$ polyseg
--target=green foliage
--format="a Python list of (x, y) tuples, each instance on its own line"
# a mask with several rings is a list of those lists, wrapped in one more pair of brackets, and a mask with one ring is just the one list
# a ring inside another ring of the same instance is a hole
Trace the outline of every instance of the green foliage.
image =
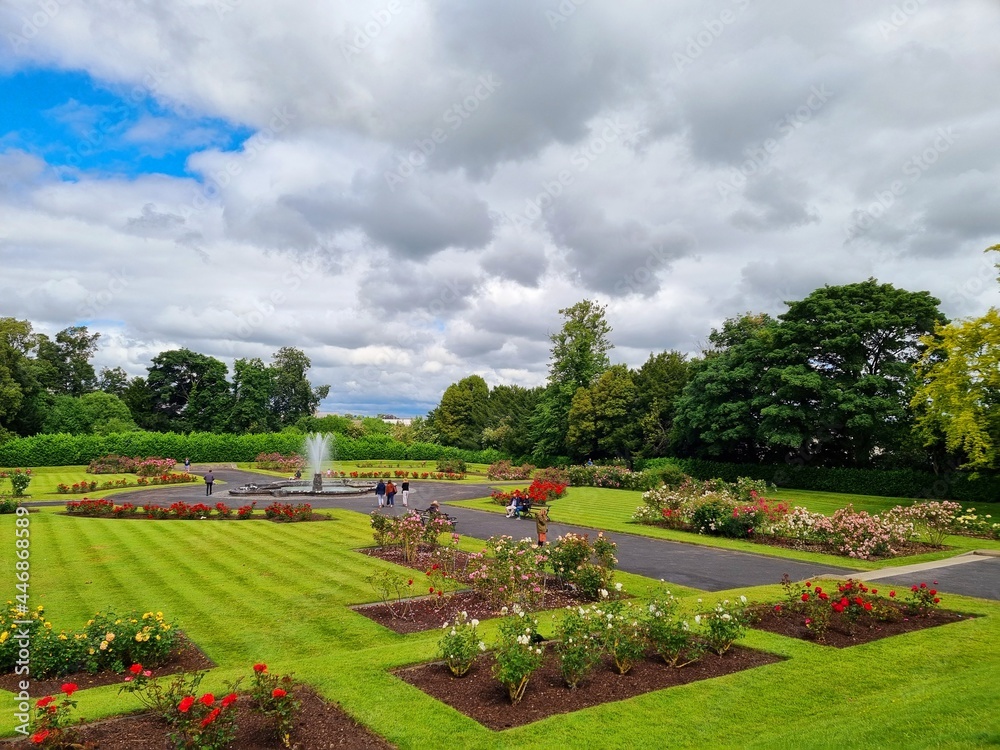
[(442, 396), (440, 404), (433, 412), (431, 418), (432, 427), (440, 436), (443, 444), (468, 449), (478, 449), (481, 445), (481, 434), (487, 423), (489, 389), (484, 379), (477, 375), (472, 375), (448, 387)]
[(784, 488), (892, 497), (945, 498), (968, 502), (996, 502), (1000, 497), (1000, 475), (982, 473), (954, 472), (942, 475), (910, 469), (866, 469), (832, 468), (791, 464), (782, 465), (726, 463), (696, 459), (678, 459), (677, 464), (690, 476), (703, 480), (720, 478), (732, 483), (743, 477), (763, 480)]
[(494, 652), (494, 663), (492, 674), (507, 690), (512, 704), (516, 704), (522, 699), (530, 677), (541, 665), (544, 649), (538, 638), (538, 622), (536, 618), (527, 614), (515, 605), (513, 613), (500, 622), (498, 630), (498, 638)]
[(708, 648), (720, 655), (724, 654), (735, 641), (743, 637), (750, 623), (751, 619), (745, 596), (740, 596), (739, 600), (731, 602), (727, 599), (717, 604), (709, 613), (696, 616), (695, 622), (704, 626), (703, 639)]
[(600, 662), (604, 652), (607, 623), (604, 611), (594, 606), (587, 608), (569, 608), (557, 627), (556, 636), (556, 650), (560, 659), (560, 670), (567, 686), (571, 689), (576, 688)]
[(919, 382), (911, 403), (917, 413), (917, 427), (927, 445), (932, 445), (943, 436), (946, 447), (962, 456), (966, 467), (973, 469), (1000, 469), (1000, 311), (992, 307), (983, 317), (938, 327), (933, 336), (925, 336), (920, 342), (926, 347), (918, 364)]
[(479, 623), (477, 619), (470, 619), (465, 611), (456, 614), (453, 624), (445, 622), (443, 626), (445, 632), (438, 644), (439, 652), (449, 670), (455, 677), (463, 677), (471, 667), (476, 657), (480, 652), (485, 650), (485, 644), (480, 640), (477, 628)]
[(671, 668), (681, 668), (699, 659), (704, 652), (704, 648), (695, 638), (688, 620), (681, 615), (679, 602), (668, 589), (663, 589), (651, 599), (644, 613), (643, 623), (646, 636), (651, 646)]
[(438, 459), (436, 466), (437, 472), (442, 472), (459, 473), (464, 474), (467, 470), (467, 465), (465, 460), (458, 456), (448, 454)]

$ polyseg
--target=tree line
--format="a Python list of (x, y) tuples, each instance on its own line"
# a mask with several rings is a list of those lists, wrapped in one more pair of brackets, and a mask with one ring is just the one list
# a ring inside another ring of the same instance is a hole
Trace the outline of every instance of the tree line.
[(100, 336), (83, 326), (71, 326), (51, 337), (33, 331), (30, 321), (0, 317), (0, 440), (43, 433), (108, 434), (137, 430), (186, 433), (193, 431), (244, 433), (273, 432), (312, 418), (320, 402), (329, 393), (329, 385), (312, 386), (306, 376), (312, 364), (303, 351), (292, 347), (281, 347), (266, 364), (260, 358), (236, 359), (231, 379), (225, 362), (187, 349), (167, 350), (153, 357), (145, 375), (129, 377), (122, 367), (95, 369), (91, 362)]
[(604, 307), (587, 299), (561, 311), (563, 328), (550, 336), (552, 344), (547, 383), (536, 388), (501, 385), (491, 388), (476, 374), (449, 386), (426, 422), (441, 443), (468, 449), (491, 448), (541, 464), (601, 460), (632, 460), (671, 456), (739, 463), (781, 463), (844, 468), (997, 469), (1000, 458), (1000, 314), (995, 308), (978, 318), (950, 323), (939, 309), (940, 301), (926, 291), (912, 292), (870, 279), (864, 282), (819, 288), (800, 301), (791, 301), (783, 314), (746, 313), (727, 320), (708, 335), (708, 343), (695, 358), (673, 350), (652, 353), (638, 369), (610, 362), (611, 340)]

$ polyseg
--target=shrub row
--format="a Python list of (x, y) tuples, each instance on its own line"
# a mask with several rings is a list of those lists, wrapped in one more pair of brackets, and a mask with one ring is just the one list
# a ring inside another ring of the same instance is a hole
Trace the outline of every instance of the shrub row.
[(948, 499), (969, 502), (997, 502), (1000, 498), (1000, 476), (993, 474), (973, 474), (958, 472), (936, 475), (932, 473), (906, 469), (853, 469), (787, 465), (735, 464), (693, 459), (678, 459), (673, 462), (692, 477), (703, 480), (717, 478), (733, 483), (740, 477), (759, 479), (785, 488), (905, 498)]
[[(200, 432), (187, 434), (137, 431), (104, 435), (47, 434), (13, 439), (0, 444), (0, 466), (56, 466), (86, 464), (97, 458), (110, 454), (134, 456), (186, 456), (197, 462), (208, 463), (252, 461), (261, 453), (291, 454), (302, 450), (304, 435), (291, 432), (237, 435)], [(354, 439), (344, 435), (336, 435), (336, 460), (347, 461), (380, 459), (391, 460), (438, 460), (447, 456), (473, 463), (493, 463), (503, 457), (497, 450), (468, 451), (427, 443), (404, 444), (384, 435), (375, 435)]]

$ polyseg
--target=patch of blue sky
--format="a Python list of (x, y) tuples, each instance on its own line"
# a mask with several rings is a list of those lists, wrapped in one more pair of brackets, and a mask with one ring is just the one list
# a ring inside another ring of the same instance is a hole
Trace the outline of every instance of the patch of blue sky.
[(69, 180), (80, 171), (132, 176), (154, 173), (176, 176), (193, 176), (186, 168), (186, 160), (193, 153), (207, 149), (234, 150), (255, 131), (247, 127), (218, 118), (201, 116), (170, 105), (156, 96), (156, 76), (151, 73), (142, 85), (111, 85), (95, 80), (86, 73), (45, 69), (29, 69), (0, 77), (0, 151), (19, 149), (38, 156), (61, 171)]

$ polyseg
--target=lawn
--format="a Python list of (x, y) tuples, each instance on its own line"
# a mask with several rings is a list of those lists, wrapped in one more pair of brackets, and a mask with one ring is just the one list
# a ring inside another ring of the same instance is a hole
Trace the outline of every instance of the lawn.
[[(392, 676), (387, 670), (435, 658), (438, 632), (400, 636), (349, 610), (348, 605), (375, 600), (364, 579), (371, 571), (389, 565), (351, 551), (372, 541), (365, 514), (332, 510), (333, 522), (283, 525), (261, 522), (153, 522), (71, 518), (47, 509), (31, 515), (31, 605), (43, 604), (56, 627), (79, 628), (96, 610), (161, 610), (180, 625), (218, 665), (202, 686), (221, 692), (225, 681), (247, 673), (254, 662), (265, 661), (273, 671), (293, 673), (400, 748), (607, 747), (981, 747), (1000, 741), (994, 710), (1000, 703), (1000, 650), (1000, 603), (948, 596), (949, 607), (988, 616), (840, 651), (753, 630), (743, 644), (787, 656), (787, 662), (560, 716), (500, 733), (492, 732)], [(80, 714), (92, 719), (137, 709), (137, 703), (110, 686), (78, 692)], [(780, 595), (777, 586), (709, 595), (683, 591), (688, 606), (745, 593), (752, 599), (769, 600)], [(9, 571), (7, 587), (13, 594), (13, 544), (0, 546), (0, 569)], [(642, 596), (653, 584), (635, 576), (622, 576), (627, 588)], [(0, 535), (14, 539), (14, 516), (0, 516)], [(12, 711), (0, 712), (0, 732), (12, 733)], [(479, 542), (465, 538), (464, 547), (477, 550)]]
[[(642, 492), (635, 491), (588, 487), (571, 487), (565, 497), (550, 503), (549, 517), (552, 521), (676, 541), (841, 566), (871, 569), (944, 559), (974, 549), (1000, 549), (1000, 541), (957, 536), (948, 536), (945, 544), (953, 549), (877, 562), (872, 562), (761, 545), (746, 541), (716, 537), (632, 523), (631, 518), (637, 506), (642, 505)], [(779, 497), (786, 502), (805, 506), (815, 512), (830, 513), (852, 502), (856, 509), (880, 510), (897, 505), (897, 501), (867, 496), (812, 492), (795, 490)], [(486, 498), (448, 503), (503, 514), (504, 508)], [(885, 504), (882, 508), (876, 506), (875, 501)]]
[[(77, 493), (61, 494), (57, 492), (57, 486), (62, 483), (71, 486), (75, 483), (86, 481), (96, 481), (100, 483), (121, 479), (125, 479), (134, 484), (138, 477), (134, 474), (121, 473), (115, 474), (90, 474), (86, 472), (87, 465), (71, 465), (67, 466), (32, 468), (32, 480), (26, 491), (29, 500), (64, 500), (81, 499), (85, 497), (108, 497), (126, 492), (134, 491), (137, 487), (102, 490), (96, 490), (91, 493)], [(0, 490), (9, 492), (10, 487), (6, 480), (0, 480)], [(175, 472), (183, 473), (182, 466)]]

